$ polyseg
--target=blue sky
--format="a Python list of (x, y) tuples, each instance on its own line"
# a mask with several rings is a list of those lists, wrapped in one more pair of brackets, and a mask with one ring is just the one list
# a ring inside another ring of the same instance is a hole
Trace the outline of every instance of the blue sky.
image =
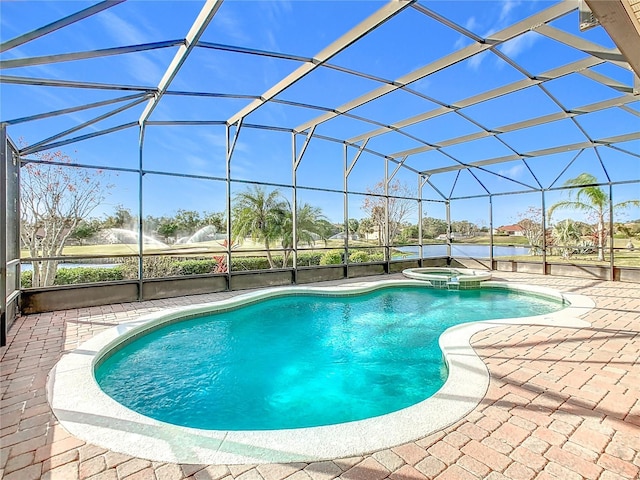
[[(213, 19), (200, 41), (311, 57), (385, 4), (378, 1), (226, 1)], [(483, 131), (478, 125), (492, 129), (561, 111), (553, 96), (567, 110), (619, 97), (623, 94), (594, 80), (595, 75), (605, 76), (624, 86), (632, 86), (632, 72), (608, 61), (590, 68), (591, 77), (575, 73), (543, 83), (546, 91), (534, 86), (402, 128), (407, 135), (391, 132), (371, 138), (367, 147), (388, 155), (423, 145), (414, 136), (432, 144)], [(202, 2), (134, 1), (127, 2), (1, 54), (4, 60), (182, 39), (202, 7)], [(441, 199), (436, 190), (453, 197), (486, 194), (478, 180), (492, 193), (523, 190), (539, 181), (546, 188), (562, 185), (565, 180), (586, 171), (606, 182), (605, 169), (613, 181), (640, 179), (639, 158), (616, 149), (601, 147), (547, 156), (486, 166), (486, 171), (456, 172), (433, 175), (423, 193), (424, 199)], [(391, 81), (473, 43), (470, 39), (410, 7), (331, 59), (330, 64)], [(453, 159), (468, 162), (528, 152), (586, 140), (585, 133), (595, 140), (640, 131), (640, 100), (618, 106), (568, 119), (409, 156), (405, 164), (419, 171), (453, 165)], [(440, 107), (434, 100), (451, 105), (485, 91), (522, 80), (524, 75), (490, 50), (429, 75), (409, 85), (418, 95), (398, 90), (351, 110), (350, 114), (387, 125)], [(169, 89), (259, 96), (302, 64), (298, 61), (201, 48), (194, 49)], [(221, 126), (149, 126), (146, 131), (142, 162), (146, 170), (225, 178), (225, 129)], [(156, 87), (178, 47), (99, 58), (6, 69), (4, 75)], [(291, 184), (291, 133), (242, 128), (232, 162), (233, 180)], [(225, 209), (224, 181), (178, 178), (148, 173), (143, 179), (144, 214), (170, 215), (180, 208), (214, 212)], [(558, 2), (538, 0), (474, 1), (434, 0), (420, 4), (482, 37), (487, 37)], [(16, 85), (3, 83), (0, 116), (3, 121), (132, 94), (106, 90)], [(381, 82), (321, 66), (275, 98), (333, 109), (380, 86)], [(498, 46), (498, 51), (535, 76), (589, 56), (533, 30)], [(92, 5), (89, 1), (10, 1), (0, 3), (2, 42)], [(78, 163), (136, 169), (138, 165), (138, 129), (132, 128), (62, 147)], [(164, 96), (150, 120), (226, 120), (251, 101), (247, 99)], [(310, 143), (298, 172), (297, 185), (342, 190), (343, 145), (314, 138)], [(33, 144), (127, 103), (118, 104), (10, 126), (9, 136)], [(249, 115), (244, 123), (293, 128), (320, 115), (322, 111), (269, 102)], [(365, 152), (349, 176), (349, 188), (359, 193), (376, 184), (384, 175), (384, 159)], [(111, 177), (116, 185), (100, 213), (107, 213), (118, 204), (137, 209), (138, 183), (136, 174), (122, 172)], [(343, 115), (317, 126), (315, 134), (344, 139), (374, 131), (378, 126)], [(540, 194), (494, 198), (494, 224), (512, 224), (529, 205), (540, 203)], [(577, 11), (552, 21), (551, 26), (609, 49), (615, 46), (601, 27), (579, 33)], [(299, 190), (299, 201), (320, 205), (331, 220), (343, 220), (342, 194)], [(488, 199), (453, 202), (452, 217), (488, 225)], [(145, 102), (70, 135), (76, 136), (138, 120)], [(614, 201), (640, 197), (638, 184), (615, 186)], [(415, 190), (418, 182), (414, 173), (402, 168), (396, 177)], [(350, 195), (349, 216), (361, 217), (358, 195)], [(640, 155), (640, 140), (618, 145), (621, 149)], [(429, 203), (428, 215), (445, 217), (441, 205)], [(548, 192), (547, 205), (559, 199), (560, 193)], [(640, 218), (640, 209), (627, 211), (626, 218)], [(291, 188), (282, 188), (283, 193), (290, 196)], [(232, 191), (244, 188), (239, 182)]]

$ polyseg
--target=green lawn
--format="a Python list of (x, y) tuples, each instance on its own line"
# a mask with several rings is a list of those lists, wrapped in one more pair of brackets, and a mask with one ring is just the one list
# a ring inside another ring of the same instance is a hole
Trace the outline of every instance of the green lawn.
[[(605, 262), (597, 261), (597, 255), (574, 255), (569, 258), (565, 258), (561, 256), (553, 255), (547, 255), (546, 259), (548, 263), (560, 263), (573, 264), (594, 265), (609, 266), (609, 253), (605, 252)], [(635, 251), (631, 252), (625, 251), (615, 251), (614, 265), (622, 267), (640, 267), (640, 251)], [(494, 257), (495, 260), (509, 260), (527, 262), (542, 262), (542, 256), (520, 255), (522, 256), (516, 256)]]
[[(522, 245), (526, 246), (529, 243), (526, 237), (520, 236), (511, 236), (495, 235), (493, 238), (494, 245)], [(483, 244), (490, 245), (490, 236), (477, 236), (466, 239), (454, 242), (454, 243), (471, 244)]]

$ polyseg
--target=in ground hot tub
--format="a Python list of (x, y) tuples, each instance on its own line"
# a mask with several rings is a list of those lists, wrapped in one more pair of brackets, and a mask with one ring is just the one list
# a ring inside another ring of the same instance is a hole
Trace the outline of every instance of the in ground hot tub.
[(407, 269), (402, 272), (404, 276), (414, 279), (426, 281), (435, 288), (462, 289), (475, 288), (479, 287), (480, 282), (492, 279), (489, 271), (460, 268), (438, 267), (424, 267), (418, 268)]

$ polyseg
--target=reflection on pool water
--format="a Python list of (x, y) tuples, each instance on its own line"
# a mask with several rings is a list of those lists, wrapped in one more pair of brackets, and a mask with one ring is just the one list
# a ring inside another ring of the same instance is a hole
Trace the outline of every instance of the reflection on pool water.
[(447, 376), (438, 344), (439, 335), (450, 326), (471, 321), (540, 315), (560, 310), (563, 306), (560, 302), (506, 290), (487, 288), (463, 291), (436, 290), (419, 287), (391, 287), (359, 295), (335, 296), (309, 294), (282, 296), (206, 316), (171, 322), (109, 353), (96, 363), (95, 378), (106, 393), (127, 407), (142, 414), (168, 423), (205, 429), (226, 430), (271, 430), (335, 424), (378, 416), (413, 405), (434, 394), (443, 384)]

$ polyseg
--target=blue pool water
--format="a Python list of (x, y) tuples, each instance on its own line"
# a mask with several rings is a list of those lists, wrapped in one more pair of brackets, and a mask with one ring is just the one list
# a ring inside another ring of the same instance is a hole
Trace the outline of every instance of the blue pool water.
[(413, 287), (392, 287), (361, 295), (334, 297), (306, 295), (274, 298), (228, 311), (170, 324), (138, 338), (109, 356), (95, 370), (96, 379), (104, 391), (120, 403), (142, 414), (168, 423), (204, 429), (229, 430), (266, 430), (328, 425), (378, 416), (410, 406), (431, 396), (443, 385), (447, 375), (438, 344), (439, 335), (450, 326), (472, 321), (544, 314), (561, 309), (561, 303), (498, 289), (452, 291)]

